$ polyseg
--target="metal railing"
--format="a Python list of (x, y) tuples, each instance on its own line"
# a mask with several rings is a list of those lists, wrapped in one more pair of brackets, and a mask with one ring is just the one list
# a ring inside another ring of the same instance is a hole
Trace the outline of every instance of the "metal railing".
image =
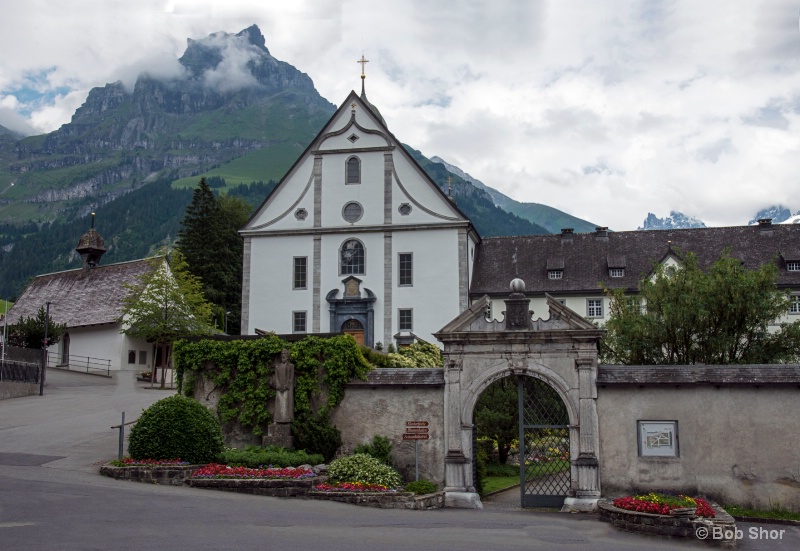
[(38, 383), (42, 364), (8, 360), (0, 362), (0, 381), (7, 382)]
[(77, 371), (101, 376), (110, 377), (110, 366), (111, 360), (107, 359), (73, 355), (65, 356), (63, 354), (52, 353), (48, 354), (47, 367), (52, 368), (64, 369), (72, 371)]

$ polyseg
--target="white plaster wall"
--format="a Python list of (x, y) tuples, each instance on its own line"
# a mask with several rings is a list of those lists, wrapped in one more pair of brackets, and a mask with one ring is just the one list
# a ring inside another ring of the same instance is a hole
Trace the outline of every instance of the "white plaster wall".
[[(430, 184), (424, 175), (411, 160), (407, 158), (400, 152), (396, 151), (393, 157), (395, 170), (403, 187), (414, 200), (437, 214), (451, 218), (463, 219), (452, 206), (437, 190), (434, 184)], [(393, 181), (392, 202), (393, 224), (443, 223), (442, 219), (428, 214), (416, 206), (402, 190), (395, 177)], [(400, 215), (397, 209), (402, 203), (409, 203), (412, 207), (412, 212), (408, 215)]]
[[(79, 356), (91, 358), (91, 367), (99, 367), (97, 363), (102, 363), (106, 360), (110, 360), (110, 370), (115, 371), (132, 367), (127, 363), (128, 357), (128, 350), (137, 350), (137, 361), (136, 368), (149, 369), (152, 364), (152, 345), (139, 339), (134, 339), (121, 333), (119, 324), (100, 326), (73, 328), (69, 328), (70, 344), (69, 353), (72, 358), (71, 364), (80, 365), (79, 361), (73, 357)], [(61, 357), (63, 344), (59, 342), (49, 348), (48, 352), (51, 357)], [(138, 366), (139, 350), (147, 351), (148, 366)]]
[[(375, 225), (383, 224), (384, 187), (383, 180), (383, 165), (384, 161), (382, 152), (371, 153), (354, 153), (361, 160), (361, 184), (345, 184), (345, 173), (346, 161), (354, 154), (333, 154), (324, 156), (322, 164), (322, 227), (341, 227)], [(361, 204), (363, 211), (362, 219), (352, 224), (344, 220), (342, 213), (343, 206), (350, 201), (355, 201)]]
[[(350, 125), (352, 108), (344, 108), (339, 115), (326, 129), (325, 133), (334, 132), (345, 129), (345, 133), (329, 137), (317, 145), (321, 151), (351, 148), (382, 147), (387, 145), (386, 139), (382, 136), (360, 131), (355, 125)], [(378, 126), (367, 112), (365, 107), (357, 104), (356, 111), (356, 122), (365, 129), (372, 130), (378, 130)], [(354, 144), (347, 139), (352, 134), (360, 137)]]
[[(767, 508), (778, 504), (784, 508), (797, 510), (800, 506), (800, 438), (791, 420), (800, 419), (800, 404), (797, 387), (736, 387), (691, 386), (687, 387), (630, 388), (610, 387), (598, 389), (598, 411), (600, 427), (600, 443), (601, 482), (604, 495), (613, 496), (627, 493), (632, 490), (669, 489), (706, 495), (721, 503), (732, 503), (750, 507)], [(679, 458), (639, 458), (637, 448), (637, 420), (678, 421)]]
[[(397, 332), (398, 317), (397, 310), (403, 308), (413, 308), (413, 332), (430, 343), (439, 343), (432, 334), (442, 328), (460, 313), (458, 303), (458, 229), (442, 229), (407, 232), (393, 232), (393, 264), (392, 285), (393, 291), (392, 336)], [(398, 286), (398, 253), (413, 252), (413, 287)]]
[[(610, 302), (609, 298), (596, 293), (595, 295), (586, 295), (562, 297), (556, 295), (552, 295), (557, 299), (564, 299), (566, 306), (583, 317), (587, 316), (587, 300), (590, 298), (595, 300), (600, 299), (603, 301), (603, 318), (586, 318), (590, 321), (598, 321), (602, 326), (609, 318), (609, 310)], [(549, 314), (544, 296), (531, 297), (530, 307), (534, 312), (533, 319), (541, 318), (545, 320), (549, 319)], [(491, 302), (492, 314), (493, 318), (499, 321), (503, 321), (504, 317), (502, 313), (507, 308), (504, 301), (508, 297), (492, 297)]]
[[(251, 270), (249, 308), (249, 320), (246, 334), (254, 334), (256, 328), (279, 333), (292, 333), (292, 311), (307, 311), (307, 330), (311, 332), (312, 312), (313, 260), (313, 237), (309, 235), (302, 236), (272, 236), (268, 238), (253, 238), (251, 247)], [(307, 288), (303, 290), (293, 290), (293, 257), (306, 256), (308, 260)]]
[[(312, 182), (303, 196), (312, 174), (314, 162), (313, 157), (309, 156), (301, 162), (282, 184), (278, 192), (271, 195), (269, 201), (256, 215), (247, 228), (255, 227), (268, 222), (286, 213), (282, 219), (264, 228), (266, 230), (288, 230), (311, 229), (314, 223), (313, 214), (314, 186)], [(294, 213), (299, 208), (305, 208), (309, 216), (303, 221), (295, 219)], [(298, 204), (293, 207), (293, 205), (302, 197)]]

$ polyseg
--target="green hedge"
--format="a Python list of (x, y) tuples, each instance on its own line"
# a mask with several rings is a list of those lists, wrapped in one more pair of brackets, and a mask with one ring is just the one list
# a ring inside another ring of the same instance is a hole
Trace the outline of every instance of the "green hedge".
[(238, 466), (256, 468), (272, 466), (277, 467), (294, 467), (302, 465), (317, 465), (324, 462), (323, 456), (319, 454), (309, 454), (302, 450), (294, 451), (273, 447), (261, 448), (249, 447), (244, 450), (227, 450), (220, 454), (220, 463), (232, 466)]

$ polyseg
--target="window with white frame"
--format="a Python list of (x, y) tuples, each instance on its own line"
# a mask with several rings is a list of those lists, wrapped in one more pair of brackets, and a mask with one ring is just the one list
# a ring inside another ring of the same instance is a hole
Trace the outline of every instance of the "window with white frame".
[(563, 279), (563, 270), (549, 270), (548, 273), (548, 278), (551, 280), (558, 280)]
[(340, 252), (340, 275), (365, 275), (365, 251), (363, 245), (359, 240), (353, 239), (344, 242)]
[(398, 285), (403, 286), (413, 286), (413, 253), (399, 253), (398, 258)]
[(791, 301), (789, 307), (789, 314), (800, 314), (800, 295), (792, 295), (790, 298)]
[(787, 269), (787, 271), (800, 271), (800, 261), (791, 261), (786, 263)]
[(292, 324), (294, 333), (303, 333), (307, 332), (307, 313), (304, 311), (296, 311), (292, 313), (293, 317), (293, 321)]
[(349, 157), (346, 162), (346, 184), (361, 184), (360, 174), (361, 176), (360, 163), (360, 159), (357, 157)]
[(610, 277), (615, 278), (619, 278), (624, 277), (625, 273), (625, 269), (623, 268), (610, 268), (609, 273)]
[(398, 309), (398, 331), (413, 331), (413, 309)]
[(603, 299), (587, 299), (587, 318), (603, 318)]
[(307, 289), (307, 257), (294, 257), (293, 276), (293, 289)]

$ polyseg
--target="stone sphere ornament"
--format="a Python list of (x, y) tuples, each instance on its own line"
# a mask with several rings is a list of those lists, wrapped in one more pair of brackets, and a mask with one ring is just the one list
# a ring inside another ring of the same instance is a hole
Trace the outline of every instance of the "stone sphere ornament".
[(510, 289), (512, 293), (524, 293), (525, 289), (525, 282), (519, 278), (514, 278), (510, 283)]

